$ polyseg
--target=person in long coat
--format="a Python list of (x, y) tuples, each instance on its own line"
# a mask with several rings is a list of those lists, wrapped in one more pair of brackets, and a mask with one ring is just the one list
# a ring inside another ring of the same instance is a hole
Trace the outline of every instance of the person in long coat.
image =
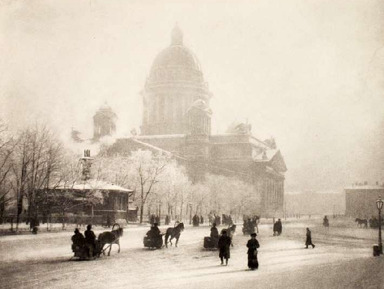
[(87, 224), (87, 229), (84, 233), (85, 237), (85, 243), (88, 249), (89, 257), (93, 257), (93, 253), (96, 247), (96, 236), (92, 230), (92, 226), (90, 223), (88, 226)]
[(251, 235), (251, 239), (247, 242), (248, 253), (247, 251), (248, 257), (248, 267), (252, 270), (253, 270), (257, 269), (259, 265), (257, 255), (257, 250), (260, 246), (258, 241), (256, 238), (257, 234), (256, 233), (252, 233)]
[(74, 235), (71, 238), (73, 244), (72, 245), (72, 249), (74, 252), (82, 247), (85, 243), (85, 239), (82, 233), (81, 234), (79, 230), (77, 227), (74, 231)]
[(221, 261), (221, 265), (223, 265), (224, 258), (226, 261), (226, 265), (228, 265), (228, 260), (230, 257), (230, 252), (231, 238), (227, 235), (227, 231), (225, 230), (223, 230), (218, 242), (219, 254), (220, 259)]
[(282, 224), (281, 219), (277, 219), (279, 220), (276, 222), (277, 235), (280, 235), (282, 232)]
[(306, 241), (305, 246), (306, 244), (306, 250), (310, 244), (313, 247), (311, 248), (315, 248), (315, 246), (312, 242), (311, 236), (311, 232), (309, 228), (306, 228)]

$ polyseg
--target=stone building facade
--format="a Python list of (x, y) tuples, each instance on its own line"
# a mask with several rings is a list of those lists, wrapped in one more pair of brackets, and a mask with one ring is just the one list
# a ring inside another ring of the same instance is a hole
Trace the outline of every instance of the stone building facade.
[(212, 113), (209, 104), (212, 95), (204, 79), (201, 67), (196, 57), (183, 43), (183, 34), (179, 28), (175, 27), (172, 33), (170, 46), (164, 49), (155, 59), (142, 92), (143, 102), (143, 116), (141, 130), (141, 135), (118, 139), (111, 148), (112, 152), (128, 153), (133, 150), (142, 149), (158, 150), (169, 152), (185, 166), (192, 181), (201, 181), (206, 173), (223, 174), (238, 177), (254, 185), (255, 194), (261, 195), (261, 204), (255, 204), (255, 211), (265, 216), (276, 216), (282, 214), (284, 199), (284, 174), (287, 170), (283, 157), (273, 141), (262, 141), (251, 135), (251, 125), (244, 123), (234, 123), (226, 133), (217, 135), (211, 135), (211, 117)]
[(384, 187), (378, 184), (374, 185), (362, 184), (358, 184), (350, 187), (345, 188), (346, 211), (345, 212), (346, 216), (357, 218), (369, 218), (373, 216), (377, 216), (378, 210), (376, 206), (376, 202), (379, 197), (384, 197)]

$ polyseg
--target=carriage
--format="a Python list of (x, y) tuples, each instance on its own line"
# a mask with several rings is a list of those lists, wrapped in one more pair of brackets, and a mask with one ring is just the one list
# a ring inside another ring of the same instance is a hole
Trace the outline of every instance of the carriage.
[(218, 247), (218, 238), (206, 237), (204, 237), (204, 243), (203, 245), (205, 249), (217, 249)]
[[(204, 241), (203, 245), (205, 249), (217, 249), (218, 247), (218, 242), (219, 238), (214, 238), (206, 236), (205, 238), (204, 236)], [(224, 230), (226, 230), (229, 237), (232, 239), (234, 234), (235, 234), (236, 229), (236, 225), (234, 224), (229, 226), (226, 228), (222, 229), (221, 234), (222, 234)]]
[(152, 237), (147, 235), (143, 238), (144, 247), (150, 248), (151, 249), (158, 249), (162, 248), (163, 244), (163, 235), (165, 234), (160, 234), (160, 235), (156, 237)]

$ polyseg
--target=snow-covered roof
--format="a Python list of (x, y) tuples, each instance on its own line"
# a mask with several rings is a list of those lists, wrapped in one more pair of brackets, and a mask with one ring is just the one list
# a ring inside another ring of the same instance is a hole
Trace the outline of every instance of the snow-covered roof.
[(257, 155), (253, 155), (253, 159), (257, 162), (268, 162), (275, 156), (278, 151), (277, 149), (269, 149), (261, 152)]
[(143, 146), (144, 147), (152, 150), (167, 155), (168, 157), (172, 157), (172, 156), (178, 159), (185, 160), (187, 159), (183, 157), (182, 157), (171, 152), (158, 147), (139, 140), (135, 138), (131, 138), (132, 141)]
[(384, 186), (376, 185), (357, 185), (355, 186), (350, 186), (345, 188), (345, 190), (384, 190)]
[(54, 188), (54, 189), (59, 190), (75, 190), (80, 191), (93, 190), (112, 191), (125, 192), (130, 193), (128, 192), (133, 192), (133, 190), (127, 189), (117, 185), (103, 181), (99, 180), (89, 180), (79, 183), (74, 183), (76, 184), (68, 183), (62, 184)]
[(170, 134), (168, 135), (147, 135), (135, 136), (135, 139), (157, 139), (174, 138), (181, 138), (185, 137), (185, 134)]
[(134, 142), (135, 142), (143, 146), (158, 152), (163, 153), (169, 156), (173, 155), (168, 151), (162, 149), (156, 146), (140, 141), (134, 138), (130, 139)]
[(254, 144), (258, 146), (261, 146), (263, 148), (269, 149), (269, 146), (263, 141), (262, 141), (254, 136), (252, 135), (250, 135), (250, 141), (253, 145)]

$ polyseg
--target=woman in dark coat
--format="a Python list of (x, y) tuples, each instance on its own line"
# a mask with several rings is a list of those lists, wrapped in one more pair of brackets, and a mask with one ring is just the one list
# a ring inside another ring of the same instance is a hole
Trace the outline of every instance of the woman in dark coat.
[(306, 241), (305, 246), (306, 244), (306, 249), (308, 249), (308, 246), (311, 245), (313, 249), (314, 247), (315, 249), (315, 245), (312, 243), (311, 232), (309, 228), (306, 228)]
[(226, 265), (228, 265), (228, 260), (230, 257), (230, 251), (231, 239), (227, 234), (226, 230), (223, 230), (218, 242), (219, 254), (220, 259), (221, 261), (221, 265), (223, 265), (223, 261), (225, 258), (226, 262)]
[(249, 240), (247, 244), (248, 250), (247, 255), (248, 253), (248, 267), (252, 270), (254, 270), (258, 268), (259, 264), (258, 265), (257, 252), (257, 248), (261, 247), (260, 246), (259, 243), (256, 239), (256, 233), (252, 233), (251, 235), (251, 239)]

